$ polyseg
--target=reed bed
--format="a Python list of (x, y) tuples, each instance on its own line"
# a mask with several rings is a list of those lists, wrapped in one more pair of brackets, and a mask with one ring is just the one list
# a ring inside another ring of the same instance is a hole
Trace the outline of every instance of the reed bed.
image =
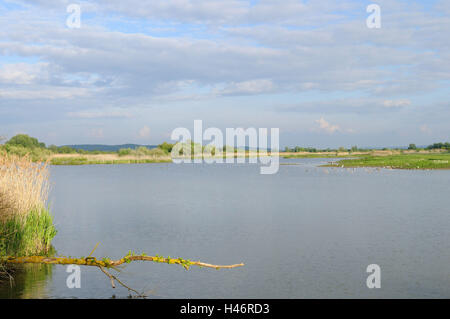
[(34, 163), (31, 158), (27, 156), (21, 157), (14, 155), (4, 153), (0, 153), (0, 255), (7, 255), (24, 256), (28, 255), (41, 254), (49, 251), (51, 241), (56, 233), (53, 223), (52, 217), (49, 212), (47, 204), (49, 189), (49, 170), (46, 162), (42, 163)]

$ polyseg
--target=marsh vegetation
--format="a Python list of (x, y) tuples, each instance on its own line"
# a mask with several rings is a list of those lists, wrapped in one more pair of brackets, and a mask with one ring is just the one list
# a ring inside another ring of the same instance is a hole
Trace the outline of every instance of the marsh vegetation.
[(354, 167), (380, 167), (396, 169), (450, 169), (450, 152), (443, 152), (441, 153), (407, 153), (391, 155), (367, 155), (356, 158), (339, 160), (336, 164), (328, 166)]
[(22, 157), (0, 152), (0, 256), (6, 256), (10, 255), (19, 256), (24, 256), (48, 253), (51, 247), (51, 241), (56, 233), (50, 213), (47, 205), (47, 201), (49, 189), (49, 184), (48, 180), (49, 174), (46, 162), (34, 163), (29, 156)]

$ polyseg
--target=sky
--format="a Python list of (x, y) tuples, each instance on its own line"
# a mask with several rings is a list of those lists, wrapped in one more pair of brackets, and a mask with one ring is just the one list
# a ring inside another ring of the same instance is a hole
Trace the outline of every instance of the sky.
[[(280, 146), (345, 147), (423, 145), (450, 140), (450, 0), (427, 1), (271, 0), (100, 0), (94, 1), (38, 0), (34, 1), (0, 0), (0, 136), (10, 137), (20, 133), (29, 134), (48, 144), (120, 144), (124, 143), (155, 144), (170, 140), (171, 131), (180, 126), (193, 130), (193, 120), (201, 119), (204, 127), (233, 128), (280, 128)], [(366, 10), (370, 4), (380, 5), (381, 28), (368, 28), (366, 21), (371, 14)], [(67, 10), (72, 3), (80, 6), (80, 27), (73, 27), (72, 11)]]

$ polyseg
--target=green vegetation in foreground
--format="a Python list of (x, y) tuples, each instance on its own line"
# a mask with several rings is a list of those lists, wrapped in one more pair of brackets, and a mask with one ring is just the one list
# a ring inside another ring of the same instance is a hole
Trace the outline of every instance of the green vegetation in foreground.
[(34, 164), (29, 157), (21, 157), (0, 152), (0, 256), (25, 256), (45, 254), (49, 253), (51, 249), (51, 241), (56, 233), (52, 218), (46, 204), (48, 199), (49, 183), (48, 178), (49, 174), (47, 164), (45, 163)]
[(33, 211), (29, 213), (24, 217), (15, 216), (0, 225), (0, 256), (21, 256), (40, 255), (47, 254), (51, 249), (51, 241), (56, 234), (56, 230), (53, 224), (53, 220), (48, 210), (43, 209), (42, 211)]
[(360, 158), (350, 159), (344, 159), (339, 161), (335, 164), (324, 165), (327, 166), (359, 167), (379, 167), (399, 169), (450, 169), (450, 152), (445, 153), (429, 154), (414, 153), (412, 154), (404, 154), (384, 156), (365, 156)]

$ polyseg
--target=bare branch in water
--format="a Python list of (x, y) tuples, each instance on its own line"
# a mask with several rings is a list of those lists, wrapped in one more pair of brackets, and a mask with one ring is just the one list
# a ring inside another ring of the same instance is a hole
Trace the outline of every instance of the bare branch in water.
[(178, 264), (189, 270), (189, 266), (194, 266), (218, 269), (229, 269), (244, 266), (243, 263), (231, 265), (217, 265), (195, 261), (186, 260), (181, 258), (174, 258), (158, 256), (148, 256), (144, 254), (140, 255), (134, 255), (130, 252), (128, 255), (118, 260), (112, 260), (105, 258), (98, 260), (94, 257), (78, 258), (56, 257), (35, 256), (23, 257), (16, 257), (12, 256), (0, 258), (0, 263), (12, 263), (19, 264), (28, 263), (51, 264), (55, 264), (66, 265), (71, 264), (89, 266), (96, 266), (110, 279), (112, 288), (115, 288), (115, 281), (130, 291), (136, 293), (138, 297), (145, 297), (145, 295), (126, 285), (105, 269), (110, 268), (114, 269), (118, 266), (135, 261), (148, 261), (171, 264)]

